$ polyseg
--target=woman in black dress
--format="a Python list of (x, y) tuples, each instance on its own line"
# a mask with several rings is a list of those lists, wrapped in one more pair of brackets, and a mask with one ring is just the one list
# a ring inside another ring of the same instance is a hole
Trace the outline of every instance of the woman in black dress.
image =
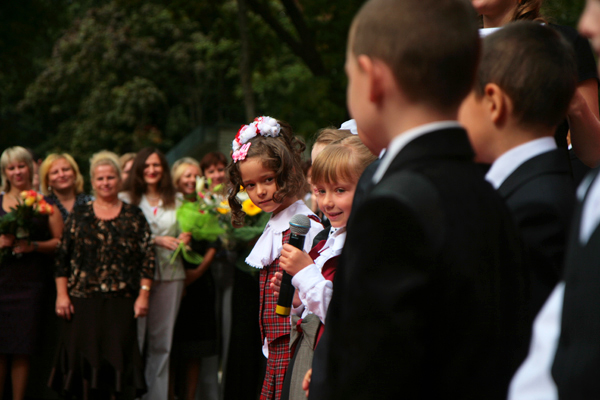
[[(0, 398), (4, 390), (4, 383), (9, 372), (12, 379), (13, 400), (22, 399), (26, 388), (31, 356), (34, 352), (41, 332), (41, 321), (43, 314), (43, 302), (51, 275), (52, 263), (48, 255), (54, 252), (59, 241), (63, 226), (60, 214), (56, 212), (49, 217), (40, 215), (35, 217), (33, 223), (35, 227), (29, 234), (29, 238), (17, 240), (13, 235), (0, 235), (0, 248), (12, 248), (12, 255), (5, 256), (0, 265)], [(0, 197), (0, 217), (6, 214), (19, 204), (21, 191), (32, 189), (33, 173), (33, 161), (29, 152), (21, 147), (12, 147), (5, 150), (0, 158), (0, 167), (2, 179), (2, 185)]]
[[(214, 242), (192, 240), (190, 244), (193, 250), (197, 253), (204, 256), (202, 263), (198, 265), (191, 264), (184, 260), (184, 266), (186, 270), (186, 289), (181, 304), (175, 327), (173, 349), (175, 357), (174, 362), (184, 368), (176, 368), (180, 371), (179, 378), (185, 378), (185, 395), (181, 393), (180, 398), (187, 400), (194, 400), (198, 387), (200, 370), (203, 373), (202, 381), (211, 383), (201, 395), (202, 399), (209, 398), (210, 387), (214, 388), (218, 386), (217, 363), (207, 357), (217, 355), (217, 334), (215, 296), (215, 285), (210, 267), (217, 252), (218, 243)], [(196, 201), (196, 178), (200, 176), (200, 170), (198, 162), (191, 158), (184, 158), (174, 163), (172, 170), (172, 175), (174, 184), (184, 201)]]
[(57, 360), (50, 379), (52, 387), (78, 399), (106, 398), (133, 399), (145, 391), (142, 360), (138, 344), (135, 318), (145, 316), (148, 311), (148, 300), (154, 274), (154, 248), (149, 226), (141, 210), (137, 207), (121, 202), (117, 196), (121, 185), (120, 170), (116, 154), (104, 151), (93, 156), (90, 166), (92, 185), (97, 199), (74, 209), (67, 220), (56, 260), (56, 285), (57, 289), (56, 314), (64, 319)]

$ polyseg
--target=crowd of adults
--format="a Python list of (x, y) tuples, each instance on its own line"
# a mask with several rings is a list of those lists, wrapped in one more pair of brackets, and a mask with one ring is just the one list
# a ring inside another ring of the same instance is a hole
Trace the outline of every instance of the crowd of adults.
[[(191, 158), (180, 159), (170, 168), (164, 154), (155, 148), (145, 148), (134, 154), (117, 155), (108, 151), (97, 152), (90, 160), (91, 195), (84, 192), (84, 179), (74, 158), (68, 154), (49, 154), (38, 168), (30, 151), (19, 146), (6, 149), (0, 159), (2, 185), (0, 217), (21, 204), (20, 192), (31, 190), (40, 191), (55, 210), (51, 215), (36, 215), (28, 235), (0, 234), (0, 248), (10, 250), (0, 263), (0, 395), (12, 392), (12, 398), (137, 398), (162, 400), (175, 397), (193, 399), (200, 390), (213, 393), (202, 398), (214, 398), (218, 390), (218, 355), (221, 342), (222, 301), (210, 267), (218, 259), (222, 268), (233, 268), (232, 262), (223, 267), (228, 257), (218, 242), (194, 241), (189, 233), (181, 232), (175, 212), (184, 201), (195, 199), (197, 177), (204, 175), (211, 179), (211, 190), (225, 179), (226, 158), (221, 152), (209, 153), (199, 162)], [(180, 257), (170, 260), (181, 241), (205, 257), (199, 265), (188, 264)]]

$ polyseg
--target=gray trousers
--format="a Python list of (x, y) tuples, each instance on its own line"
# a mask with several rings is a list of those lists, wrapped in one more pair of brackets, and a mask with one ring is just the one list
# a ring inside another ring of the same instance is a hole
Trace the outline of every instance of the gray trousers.
[(184, 285), (184, 280), (174, 281), (155, 281), (150, 292), (148, 316), (138, 319), (138, 338), (141, 350), (146, 349), (145, 360), (146, 360), (145, 377), (148, 391), (141, 399), (146, 400), (168, 400), (170, 355), (171, 351), (174, 327), (183, 293)]

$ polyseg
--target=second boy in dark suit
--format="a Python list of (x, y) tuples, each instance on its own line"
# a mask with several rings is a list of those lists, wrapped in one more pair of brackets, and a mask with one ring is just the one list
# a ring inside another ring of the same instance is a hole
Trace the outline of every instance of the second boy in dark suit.
[(532, 271), (532, 315), (536, 314), (558, 281), (562, 271), (566, 245), (566, 239), (575, 203), (575, 189), (565, 149), (558, 149), (553, 138), (554, 132), (566, 115), (570, 100), (576, 88), (577, 69), (572, 49), (559, 33), (547, 26), (534, 22), (516, 22), (484, 38), (482, 57), (474, 89), (460, 108), (459, 119), (466, 128), (476, 153), (478, 161), (493, 164), (485, 177), (498, 191), (505, 200), (517, 225), (527, 250), (527, 265)]

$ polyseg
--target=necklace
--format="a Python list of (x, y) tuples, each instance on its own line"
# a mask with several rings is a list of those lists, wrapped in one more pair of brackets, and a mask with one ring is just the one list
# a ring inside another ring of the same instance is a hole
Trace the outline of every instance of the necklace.
[(148, 200), (155, 201), (160, 199), (160, 195), (158, 196), (152, 196), (146, 195), (146, 197)]
[(121, 204), (121, 203), (120, 199), (113, 203), (109, 203), (108, 205), (104, 205), (99, 203), (97, 199), (95, 202), (94, 200), (94, 204), (100, 208), (105, 209), (110, 209), (115, 207)]

